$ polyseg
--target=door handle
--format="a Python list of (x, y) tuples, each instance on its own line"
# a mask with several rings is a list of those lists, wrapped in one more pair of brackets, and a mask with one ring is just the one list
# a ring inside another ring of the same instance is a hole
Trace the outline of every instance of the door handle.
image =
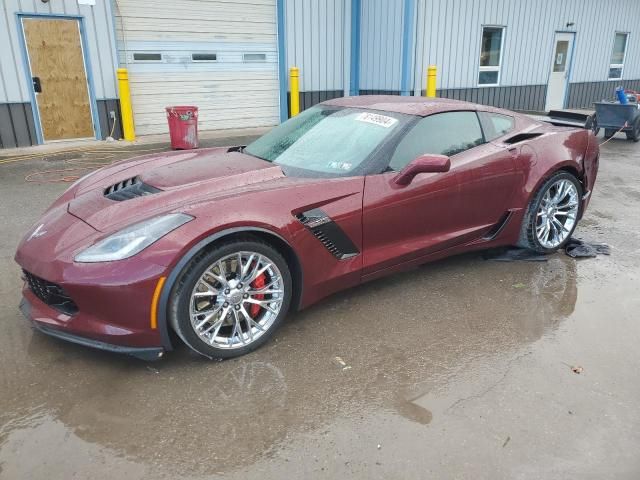
[(41, 93), (42, 91), (41, 82), (39, 77), (32, 77), (32, 79), (33, 89), (35, 93)]

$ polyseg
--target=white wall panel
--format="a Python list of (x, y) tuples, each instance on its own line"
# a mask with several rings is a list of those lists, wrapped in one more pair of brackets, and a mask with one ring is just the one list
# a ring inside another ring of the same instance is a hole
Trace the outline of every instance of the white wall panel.
[(238, 82), (237, 72), (216, 73), (215, 77), (208, 73), (175, 73), (159, 81), (155, 73), (130, 73), (130, 79), (137, 134), (163, 133), (167, 131), (167, 121), (165, 115), (165, 107), (171, 105), (195, 105), (199, 107), (199, 126), (202, 130), (258, 127), (275, 125), (278, 119), (277, 101), (274, 101), (274, 92), (278, 87), (277, 74), (264, 72), (259, 74), (253, 73), (251, 82)]
[(418, 0), (418, 21), (414, 86), (416, 90), (424, 88), (425, 70), (430, 63), (439, 66), (438, 87), (444, 89), (477, 87), (481, 30), (483, 25), (501, 25), (506, 27), (505, 32), (501, 80), (503, 86), (547, 84), (549, 74), (555, 31), (575, 31), (577, 36), (570, 82), (591, 82), (607, 80), (609, 60), (616, 30), (632, 32), (629, 38), (624, 79), (640, 79), (640, 2), (636, 0), (618, 0), (611, 2), (596, 0), (461, 0), (454, 2), (443, 2), (439, 0)]
[(152, 40), (201, 41), (240, 41), (269, 42), (276, 43), (275, 0), (203, 0), (156, 0), (152, 2), (145, 2), (137, 0), (116, 0), (117, 11), (118, 31), (122, 35), (122, 25), (126, 30), (126, 40)]

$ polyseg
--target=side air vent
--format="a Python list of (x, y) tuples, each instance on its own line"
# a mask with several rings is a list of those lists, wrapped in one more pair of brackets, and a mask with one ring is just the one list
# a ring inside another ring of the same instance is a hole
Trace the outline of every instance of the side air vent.
[(122, 201), (134, 198), (154, 194), (162, 191), (143, 182), (137, 177), (132, 177), (134, 178), (127, 179), (112, 185), (104, 190), (104, 196), (109, 199), (117, 201)]
[(505, 212), (497, 223), (493, 225), (483, 237), (483, 239), (487, 241), (495, 239), (504, 229), (512, 217), (513, 213), (512, 211)]
[(521, 133), (504, 140), (504, 143), (509, 144), (513, 144), (532, 139), (540, 136), (544, 134), (543, 133), (535, 132), (531, 132), (529, 133)]
[(332, 255), (341, 260), (353, 257), (359, 253), (358, 249), (344, 232), (325, 212), (320, 209), (314, 209), (304, 212), (298, 213), (296, 217), (323, 245)]

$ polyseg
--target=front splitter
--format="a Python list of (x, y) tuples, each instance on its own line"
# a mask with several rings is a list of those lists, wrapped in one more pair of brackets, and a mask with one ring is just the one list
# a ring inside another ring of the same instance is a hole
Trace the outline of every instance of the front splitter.
[(98, 349), (115, 353), (129, 355), (147, 361), (159, 360), (164, 355), (164, 349), (161, 347), (131, 347), (111, 344), (87, 338), (44, 325), (32, 319), (31, 314), (31, 306), (27, 300), (23, 298), (19, 307), (22, 313), (30, 322), (35, 329), (47, 335), (66, 341), (87, 347)]

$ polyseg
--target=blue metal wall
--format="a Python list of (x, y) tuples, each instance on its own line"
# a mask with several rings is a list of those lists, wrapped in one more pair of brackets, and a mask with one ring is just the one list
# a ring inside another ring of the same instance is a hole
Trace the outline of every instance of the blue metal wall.
[(351, 0), (316, 0), (310, 1), (284, 0), (286, 51), (286, 70), (293, 66), (300, 68), (301, 107), (305, 108), (320, 101), (348, 94), (350, 74)]
[(402, 46), (402, 37), (404, 25), (403, 18), (403, 0), (362, 0), (361, 11), (361, 16), (360, 91), (364, 93), (398, 93), (401, 89)]

